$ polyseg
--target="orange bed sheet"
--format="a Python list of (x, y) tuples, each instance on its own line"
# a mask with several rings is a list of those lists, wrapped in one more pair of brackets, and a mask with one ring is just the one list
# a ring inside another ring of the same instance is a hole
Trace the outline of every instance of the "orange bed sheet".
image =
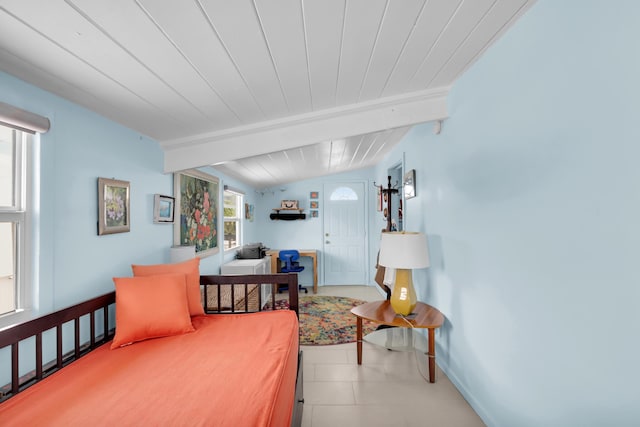
[(113, 350), (106, 344), (0, 405), (0, 426), (46, 425), (51, 426), (142, 426), (290, 426), (297, 370), (298, 322), (294, 312), (282, 310), (271, 312), (199, 316), (193, 318), (194, 333), (150, 340)]

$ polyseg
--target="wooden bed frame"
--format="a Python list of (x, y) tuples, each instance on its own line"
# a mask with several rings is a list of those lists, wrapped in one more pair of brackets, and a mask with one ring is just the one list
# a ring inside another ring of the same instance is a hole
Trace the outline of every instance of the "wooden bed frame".
[[(115, 305), (115, 291), (9, 328), (0, 332), (0, 350), (11, 346), (11, 384), (0, 389), (0, 403), (12, 397), (112, 339), (115, 334), (115, 329), (110, 327), (110, 308)], [(289, 309), (294, 311), (298, 316), (298, 282), (296, 274), (267, 274), (263, 275), (209, 275), (201, 276), (200, 283), (204, 288), (205, 298), (209, 288), (224, 285), (244, 285), (245, 302), (249, 286), (270, 286), (274, 287), (288, 285)], [(23, 376), (19, 375), (19, 342), (33, 337), (35, 341), (35, 370)], [(302, 353), (299, 349), (296, 385), (291, 426), (301, 426), (303, 403)], [(43, 332), (55, 329), (56, 353), (55, 359), (43, 363), (43, 347), (42, 340)], [(74, 349), (63, 354), (63, 325), (73, 321), (74, 331)], [(81, 318), (85, 318), (89, 316), (90, 340), (81, 344)], [(219, 306), (217, 310), (208, 309), (206, 313), (240, 313), (249, 312), (247, 306), (242, 310), (221, 310)], [(97, 332), (96, 313), (102, 311), (103, 323), (101, 332)], [(276, 307), (276, 294), (272, 291), (270, 307)], [(259, 303), (262, 312), (267, 301)], [(231, 286), (232, 294), (236, 286)]]

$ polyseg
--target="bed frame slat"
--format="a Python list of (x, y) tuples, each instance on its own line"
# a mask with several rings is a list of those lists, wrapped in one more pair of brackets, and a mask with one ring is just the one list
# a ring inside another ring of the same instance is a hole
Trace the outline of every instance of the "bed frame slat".
[(36, 376), (37, 380), (41, 380), (43, 377), (43, 373), (42, 350), (42, 333), (38, 333), (36, 336)]

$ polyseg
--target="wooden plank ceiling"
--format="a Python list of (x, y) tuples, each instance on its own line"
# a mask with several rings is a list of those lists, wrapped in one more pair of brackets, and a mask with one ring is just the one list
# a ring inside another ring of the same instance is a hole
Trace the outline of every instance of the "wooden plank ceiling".
[(86, 107), (158, 141), (165, 152), (165, 171), (210, 165), (258, 188), (369, 166), (381, 160), (413, 124), (447, 118), (446, 97), (455, 81), (535, 0), (109, 0), (1, 0), (0, 5), (0, 69)]

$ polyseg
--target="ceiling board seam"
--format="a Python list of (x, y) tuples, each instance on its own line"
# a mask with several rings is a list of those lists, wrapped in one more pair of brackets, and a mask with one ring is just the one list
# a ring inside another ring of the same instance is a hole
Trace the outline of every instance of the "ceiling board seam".
[(357, 102), (361, 101), (362, 91), (365, 83), (368, 77), (372, 62), (378, 43), (382, 27), (386, 18), (389, 6), (389, 0), (386, 0), (385, 8), (380, 20), (376, 34), (375, 40), (372, 47), (365, 72), (361, 82), (358, 94)]
[(234, 68), (240, 77), (252, 98), (255, 104), (260, 111), (264, 117), (268, 117), (267, 116), (264, 110), (263, 110), (250, 86), (247, 81), (245, 77), (240, 70), (238, 65), (231, 54), (227, 46), (222, 39), (214, 24), (201, 2), (201, 0), (195, 0), (196, 5), (201, 12), (205, 18), (209, 26), (225, 51)]
[(272, 178), (272, 179), (277, 180), (278, 178), (269, 170), (261, 163), (258, 165), (264, 170), (266, 174)]
[(334, 147), (333, 146), (334, 144), (332, 139), (330, 142), (329, 154), (328, 159), (327, 171), (331, 171), (332, 162), (333, 156)]
[(365, 152), (361, 161), (360, 160), (360, 164), (363, 164), (367, 158), (367, 157), (375, 144), (376, 144), (377, 139), (379, 138), (379, 134), (377, 135), (375, 135), (374, 139), (371, 143), (368, 148)]
[(373, 158), (375, 159), (383, 149), (386, 145), (386, 143), (382, 143), (376, 152), (374, 153)]
[(274, 57), (272, 51), (270, 44), (266, 35), (266, 32), (264, 28), (263, 21), (258, 10), (255, 0), (252, 0), (253, 8), (258, 21), (260, 26), (260, 30), (268, 52), (271, 63), (277, 78), (281, 94), (287, 108), (287, 112), (291, 112), (290, 106), (283, 87), (281, 77)]
[(311, 86), (311, 74), (309, 52), (308, 37), (308, 33), (305, 15), (305, 11), (304, 0), (300, 0), (302, 17), (301, 15), (303, 27), (304, 41), (306, 61), (307, 73), (307, 79), (309, 94), (311, 109), (313, 111), (315, 111), (313, 94)]
[(355, 161), (356, 158), (359, 151), (362, 146), (364, 138), (364, 135), (360, 135), (360, 140), (354, 151), (354, 154), (353, 154), (349, 163), (349, 167), (351, 167)]
[(410, 83), (413, 81), (420, 70), (424, 65), (436, 46), (443, 36), (449, 26), (460, 9), (464, 1), (465, 0), (460, 0), (456, 8), (449, 18), (446, 24), (442, 28), (439, 33), (438, 36), (421, 62), (419, 66), (416, 69), (413, 74), (409, 79)]
[(384, 93), (388, 85), (390, 80), (397, 68), (400, 60), (404, 52), (409, 41), (414, 33), (415, 33), (417, 24), (421, 17), (426, 7), (430, 0), (425, 0), (421, 8), (414, 21), (412, 28), (407, 36), (404, 41), (400, 51), (397, 56), (391, 71), (390, 71), (384, 84), (382, 88), (378, 94), (379, 97)]
[(285, 157), (288, 164), (289, 165), (288, 170), (295, 170), (295, 166), (287, 151), (285, 150), (286, 151), (282, 151), (283, 156)]
[[(68, 54), (95, 71), (106, 79), (112, 82), (124, 90), (156, 110), (166, 115), (178, 123), (182, 122), (179, 119), (169, 112), (164, 110), (149, 100), (141, 96), (120, 82), (111, 77), (98, 68), (93, 65), (52, 39), (42, 32), (29, 24), (5, 8), (0, 5), (0, 10), (2, 10), (8, 15), (46, 40), (60, 49), (68, 53)], [(71, 82), (67, 82), (72, 86), (77, 86)], [(59, 77), (61, 80), (66, 82), (66, 80)]]
[[(263, 163), (262, 162), (258, 164), (262, 167), (268, 175), (272, 177), (273, 180), (276, 180), (281, 179), (265, 167)], [(272, 164), (276, 166), (275, 169), (278, 170), (277, 166), (280, 160), (274, 159), (272, 152), (266, 155), (268, 156), (271, 163)]]
[(500, 35), (502, 33), (508, 29), (517, 19), (517, 17), (521, 16), (536, 0), (524, 0), (523, 4), (517, 10), (511, 17), (510, 19), (501, 26), (481, 49), (469, 60), (451, 80), (451, 82), (455, 82), (470, 66), (472, 64), (493, 44)]
[(190, 105), (204, 117), (208, 119), (207, 114), (199, 108), (175, 88), (144, 63), (135, 55), (123, 45), (114, 38), (100, 25), (95, 21), (78, 6), (74, 4), (71, 0), (64, 0), (71, 8), (90, 24), (100, 32), (115, 45), (128, 55), (143, 68), (155, 77), (180, 98)]
[(471, 35), (475, 33), (478, 27), (484, 20), (487, 16), (494, 8), (498, 2), (498, 0), (494, 0), (490, 7), (483, 14), (473, 27), (473, 28), (456, 47), (450, 54), (448, 59), (442, 63), (442, 64), (434, 75), (424, 87), (428, 87), (432, 83), (445, 67), (446, 65), (450, 63), (452, 59), (465, 43), (470, 39)]
[(177, 44), (153, 17), (149, 11), (141, 4), (139, 0), (135, 0), (135, 2), (142, 11), (163, 35), (166, 39), (192, 68), (202, 80), (216, 95), (225, 106), (237, 119), (241, 123), (245, 123), (234, 109), (228, 103), (221, 94), (209, 80), (204, 75), (199, 69), (188, 57), (184, 52)]
[(345, 1), (343, 11), (343, 20), (340, 38), (340, 43), (338, 59), (336, 81), (335, 80), (334, 101), (334, 106), (337, 106), (338, 92), (339, 83), (341, 74), (341, 70), (342, 58), (344, 51), (344, 36), (347, 18), (347, 1)]

